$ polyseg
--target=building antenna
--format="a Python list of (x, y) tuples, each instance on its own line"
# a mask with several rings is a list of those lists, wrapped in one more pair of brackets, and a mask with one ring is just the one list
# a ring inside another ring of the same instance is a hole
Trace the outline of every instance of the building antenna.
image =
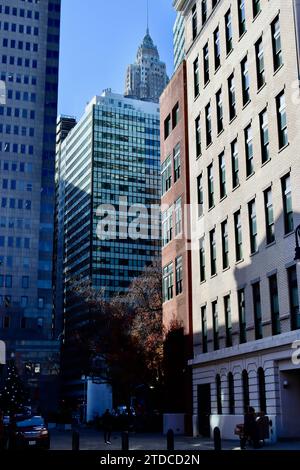
[(149, 0), (147, 0), (147, 35), (149, 35)]

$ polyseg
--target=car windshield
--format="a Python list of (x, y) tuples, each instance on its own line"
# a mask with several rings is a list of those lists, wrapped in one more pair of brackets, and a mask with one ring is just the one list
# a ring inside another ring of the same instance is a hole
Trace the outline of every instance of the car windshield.
[(44, 421), (43, 418), (36, 416), (25, 420), (19, 421), (16, 423), (17, 427), (21, 427), (38, 426), (42, 426), (44, 425)]

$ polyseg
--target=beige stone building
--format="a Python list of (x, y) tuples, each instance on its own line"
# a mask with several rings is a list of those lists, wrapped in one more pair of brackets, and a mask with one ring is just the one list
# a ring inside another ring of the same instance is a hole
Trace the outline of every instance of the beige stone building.
[(248, 405), (267, 413), (271, 420), (271, 438), (300, 436), (300, 368), (295, 341), (300, 340), (299, 283), (300, 269), (294, 261), (295, 229), (300, 222), (300, 122), (299, 77), (300, 2), (296, 0), (173, 0), (176, 10), (184, 13), (187, 74), (189, 151), (192, 249), (192, 300), (194, 356), (190, 362), (193, 372), (193, 421), (195, 434), (208, 434), (218, 425), (224, 438), (233, 438), (235, 424), (243, 421), (243, 414)]

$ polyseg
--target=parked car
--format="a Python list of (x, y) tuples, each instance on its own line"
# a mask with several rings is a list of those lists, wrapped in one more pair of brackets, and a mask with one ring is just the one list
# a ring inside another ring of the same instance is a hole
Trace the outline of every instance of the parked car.
[(50, 446), (50, 439), (49, 432), (45, 423), (44, 419), (40, 416), (33, 416), (28, 418), (28, 417), (18, 420), (11, 424), (9, 432), (9, 448), (12, 449), (40, 448), (49, 450)]

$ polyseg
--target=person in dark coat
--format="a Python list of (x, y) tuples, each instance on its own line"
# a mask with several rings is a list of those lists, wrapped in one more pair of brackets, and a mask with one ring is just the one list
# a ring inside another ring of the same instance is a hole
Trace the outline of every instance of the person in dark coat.
[(103, 428), (104, 436), (104, 440), (106, 444), (111, 444), (110, 438), (111, 438), (112, 427), (113, 421), (113, 417), (110, 412), (109, 409), (106, 409), (106, 410), (102, 417)]
[(255, 410), (254, 408), (249, 406), (244, 416), (244, 446), (246, 443), (246, 439), (251, 440), (252, 443), (254, 448), (258, 448), (259, 446), (258, 431), (258, 426), (257, 426)]

